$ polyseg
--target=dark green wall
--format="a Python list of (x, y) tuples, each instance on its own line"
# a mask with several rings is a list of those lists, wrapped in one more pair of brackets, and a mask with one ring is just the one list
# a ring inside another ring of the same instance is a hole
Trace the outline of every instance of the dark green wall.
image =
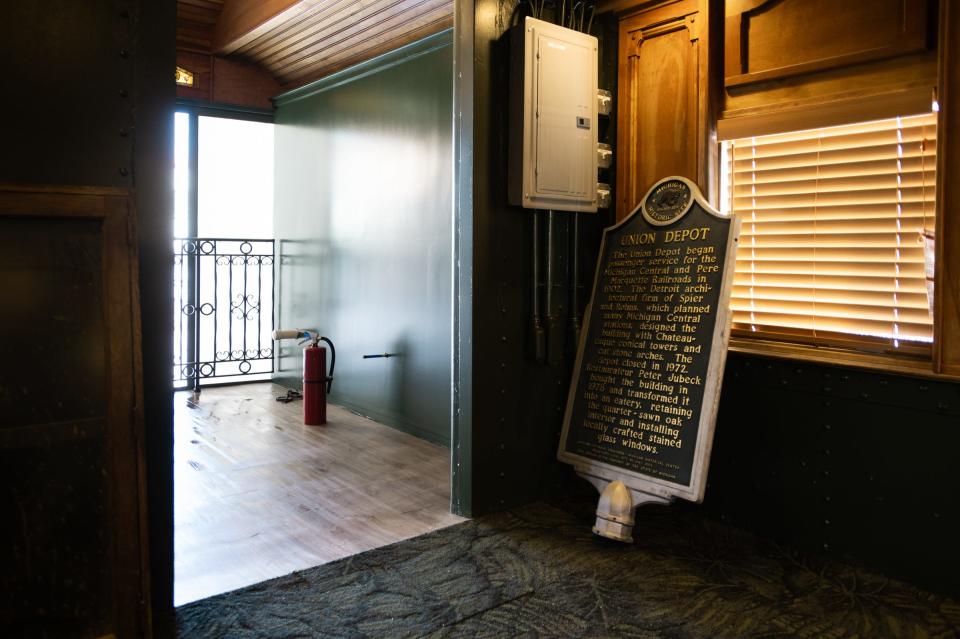
[[(278, 326), (316, 328), (335, 342), (338, 357), (331, 401), (433, 441), (450, 444), (452, 221), (452, 33), (446, 32), (279, 99), (276, 114), (275, 235), (280, 253)], [(282, 350), (277, 380), (296, 386), (300, 373), (300, 349), (287, 342)], [(392, 358), (362, 359), (362, 354), (397, 353)]]
[[(479, 0), (473, 3), (458, 3), (458, 20), (468, 21), (474, 32), (472, 48), (461, 42), (458, 60), (472, 60), (472, 97), (463, 86), (458, 94), (470, 101), (473, 112), (471, 136), (459, 142), (461, 158), (473, 161), (469, 175), (459, 176), (459, 187), (471, 193), (470, 202), (461, 202), (460, 211), (470, 210), (469, 226), (462, 231), (472, 239), (471, 274), (464, 277), (460, 300), (469, 303), (471, 330), (458, 342), (472, 369), (459, 390), (464, 395), (461, 428), (469, 428), (470, 438), (463, 450), (464, 463), (473, 465), (468, 486), (461, 479), (456, 486), (464, 512), (477, 515), (535, 500), (543, 495), (564, 490), (569, 477), (555, 457), (575, 347), (570, 329), (570, 213), (558, 212), (551, 227), (545, 211), (541, 224), (543, 260), (542, 287), (546, 289), (547, 235), (553, 233), (554, 296), (551, 307), (543, 312), (555, 317), (554, 329), (547, 331), (553, 363), (536, 363), (531, 356), (529, 330), (532, 307), (532, 263), (533, 213), (507, 203), (508, 98), (510, 49), (507, 31), (520, 16), (516, 3)], [(603, 227), (612, 223), (612, 211), (602, 211), (595, 214), (580, 214), (580, 311), (586, 305)], [(615, 49), (604, 35), (609, 25), (595, 20), (593, 35), (601, 35), (599, 86), (612, 90), (615, 79)], [(600, 117), (600, 141), (614, 140), (613, 118)]]
[[(3, 58), (8, 60), (2, 123), (3, 152), (0, 156), (0, 180), (5, 182), (133, 188), (138, 218), (144, 390), (153, 612), (162, 637), (171, 620), (173, 579), (172, 386), (170, 377), (172, 316), (171, 288), (172, 164), (174, 85), (170, 79), (174, 65), (175, 3), (141, 0), (40, 0), (5, 4), (0, 43)], [(49, 490), (69, 495), (71, 479), (63, 468), (63, 476), (49, 475)], [(28, 362), (7, 362), (27, 373)], [(51, 379), (50, 393), (55, 396), (59, 391)], [(53, 337), (47, 347), (57, 348)]]
[(960, 487), (954, 473), (960, 441), (960, 385), (911, 377), (733, 354), (728, 358), (704, 508), (710, 514), (795, 546), (833, 553), (936, 590), (960, 593), (960, 556), (955, 547), (960, 534)]

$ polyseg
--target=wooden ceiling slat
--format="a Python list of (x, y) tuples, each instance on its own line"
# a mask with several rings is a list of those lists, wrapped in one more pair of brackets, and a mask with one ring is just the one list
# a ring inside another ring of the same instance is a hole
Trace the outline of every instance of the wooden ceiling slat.
[(331, 16), (348, 10), (352, 6), (358, 4), (355, 0), (333, 0), (328, 3), (314, 7), (310, 12), (302, 15), (300, 20), (287, 22), (264, 34), (237, 52), (242, 55), (260, 60), (274, 56), (279, 49), (291, 46), (305, 39), (311, 38), (317, 30), (321, 29), (323, 22)]
[(240, 48), (283, 23), (299, 20), (302, 14), (308, 11), (318, 4), (323, 4), (324, 0), (231, 0), (226, 3), (219, 20), (214, 29), (214, 47), (216, 53), (227, 55), (235, 53)]
[(285, 85), (285, 90), (291, 90), (368, 60), (380, 55), (453, 27), (453, 12), (446, 12), (436, 20), (380, 44), (374, 44), (366, 48), (351, 50), (351, 55), (315, 68), (312, 73), (303, 75)]
[(209, 52), (212, 40), (213, 28), (217, 21), (223, 6), (223, 0), (177, 0), (176, 12), (176, 46), (182, 48), (200, 50)]
[(324, 35), (313, 40), (309, 46), (299, 48), (274, 59), (267, 59), (262, 62), (267, 65), (284, 80), (288, 77), (296, 77), (302, 68), (312, 66), (330, 57), (343, 48), (359, 41), (378, 36), (391, 30), (410, 30), (404, 25), (408, 21), (416, 21), (419, 17), (450, 4), (450, 0), (415, 0), (412, 1), (371, 5), (362, 15), (356, 15), (348, 22), (338, 21), (327, 28)]
[[(354, 54), (354, 50), (362, 50), (396, 38), (401, 38), (406, 34), (443, 18), (447, 13), (442, 6), (436, 6), (433, 11), (420, 14), (414, 18), (403, 16), (395, 16), (393, 20), (394, 24), (384, 24), (364, 29), (357, 29), (331, 46), (309, 57), (300, 60), (297, 67), (288, 67), (284, 70), (291, 79), (302, 76), (309, 69), (317, 66), (317, 62), (328, 63)], [(429, 0), (431, 4), (439, 5), (446, 4), (447, 0)]]
[[(272, 4), (256, 6), (237, 0), (177, 0), (177, 46), (188, 49), (213, 53), (216, 38), (228, 33), (230, 41), (221, 53), (231, 52), (233, 57), (247, 60), (267, 70), (290, 89), (338, 71), (452, 26), (454, 0), (272, 0)], [(245, 32), (224, 28), (224, 3), (231, 4), (231, 16), (239, 11), (268, 11), (270, 6), (277, 7), (273, 15)]]
[(178, 6), (195, 7), (207, 9), (213, 11), (219, 12), (223, 5), (223, 0), (178, 0), (177, 2)]
[(415, 19), (404, 19), (406, 16), (396, 16), (392, 21), (396, 24), (384, 24), (377, 28), (360, 29), (333, 46), (314, 56), (303, 60), (294, 68), (286, 68), (281, 80), (288, 83), (296, 81), (312, 74), (325, 66), (335, 65), (345, 59), (359, 57), (367, 50), (377, 48), (393, 40), (402, 39), (409, 33), (443, 20), (448, 14), (442, 6), (449, 3), (445, 0), (432, 0), (430, 4), (442, 5), (434, 8), (432, 12), (420, 14)]
[[(445, 8), (450, 4), (449, 0), (423, 0), (423, 1), (398, 13), (380, 16), (378, 21), (359, 24), (339, 32), (336, 40), (321, 50), (313, 52), (300, 58), (295, 64), (284, 64), (282, 80), (288, 82), (309, 73), (317, 65), (336, 61), (338, 57), (349, 55), (352, 48), (365, 48), (392, 39), (397, 35), (412, 31), (435, 20), (434, 13), (446, 13)], [(413, 15), (409, 14), (418, 11)]]
[[(338, 11), (336, 14), (318, 18), (294, 40), (290, 40), (273, 54), (265, 55), (260, 58), (265, 64), (285, 66), (294, 63), (306, 55), (330, 46), (330, 41), (338, 35), (353, 28), (366, 28), (382, 14), (391, 15), (404, 10), (404, 6), (407, 2), (399, 3), (394, 0), (369, 0), (363, 3), (351, 3), (346, 11)], [(420, 3), (425, 0), (415, 0)]]

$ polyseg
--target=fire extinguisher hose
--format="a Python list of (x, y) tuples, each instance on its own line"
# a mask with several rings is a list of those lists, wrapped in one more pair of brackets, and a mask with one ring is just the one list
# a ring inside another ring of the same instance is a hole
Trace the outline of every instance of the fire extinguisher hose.
[(320, 335), (317, 339), (325, 342), (329, 346), (331, 354), (331, 360), (329, 374), (327, 377), (327, 386), (326, 390), (328, 394), (331, 391), (335, 365), (336, 353), (334, 345), (330, 339)]

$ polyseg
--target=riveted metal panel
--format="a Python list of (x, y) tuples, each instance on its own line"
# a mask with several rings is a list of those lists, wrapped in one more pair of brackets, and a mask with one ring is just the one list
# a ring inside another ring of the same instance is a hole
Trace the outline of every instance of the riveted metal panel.
[(730, 355), (716, 434), (712, 473), (705, 501), (706, 510), (738, 525), (754, 529), (790, 544), (835, 553), (898, 577), (941, 590), (960, 591), (960, 561), (952, 548), (960, 532), (960, 487), (949, 478), (960, 441), (957, 407), (960, 400), (958, 384), (828, 366), (736, 355)]

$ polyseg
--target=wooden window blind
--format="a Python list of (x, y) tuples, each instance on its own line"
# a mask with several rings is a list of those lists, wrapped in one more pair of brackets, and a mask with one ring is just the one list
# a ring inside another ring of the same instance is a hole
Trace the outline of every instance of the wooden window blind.
[(933, 113), (812, 130), (725, 141), (722, 172), (722, 199), (726, 209), (742, 216), (742, 229), (731, 301), (734, 335), (754, 337), (852, 349), (929, 355), (932, 338), (932, 318), (924, 260), (924, 231), (932, 234), (935, 224), (936, 117)]

